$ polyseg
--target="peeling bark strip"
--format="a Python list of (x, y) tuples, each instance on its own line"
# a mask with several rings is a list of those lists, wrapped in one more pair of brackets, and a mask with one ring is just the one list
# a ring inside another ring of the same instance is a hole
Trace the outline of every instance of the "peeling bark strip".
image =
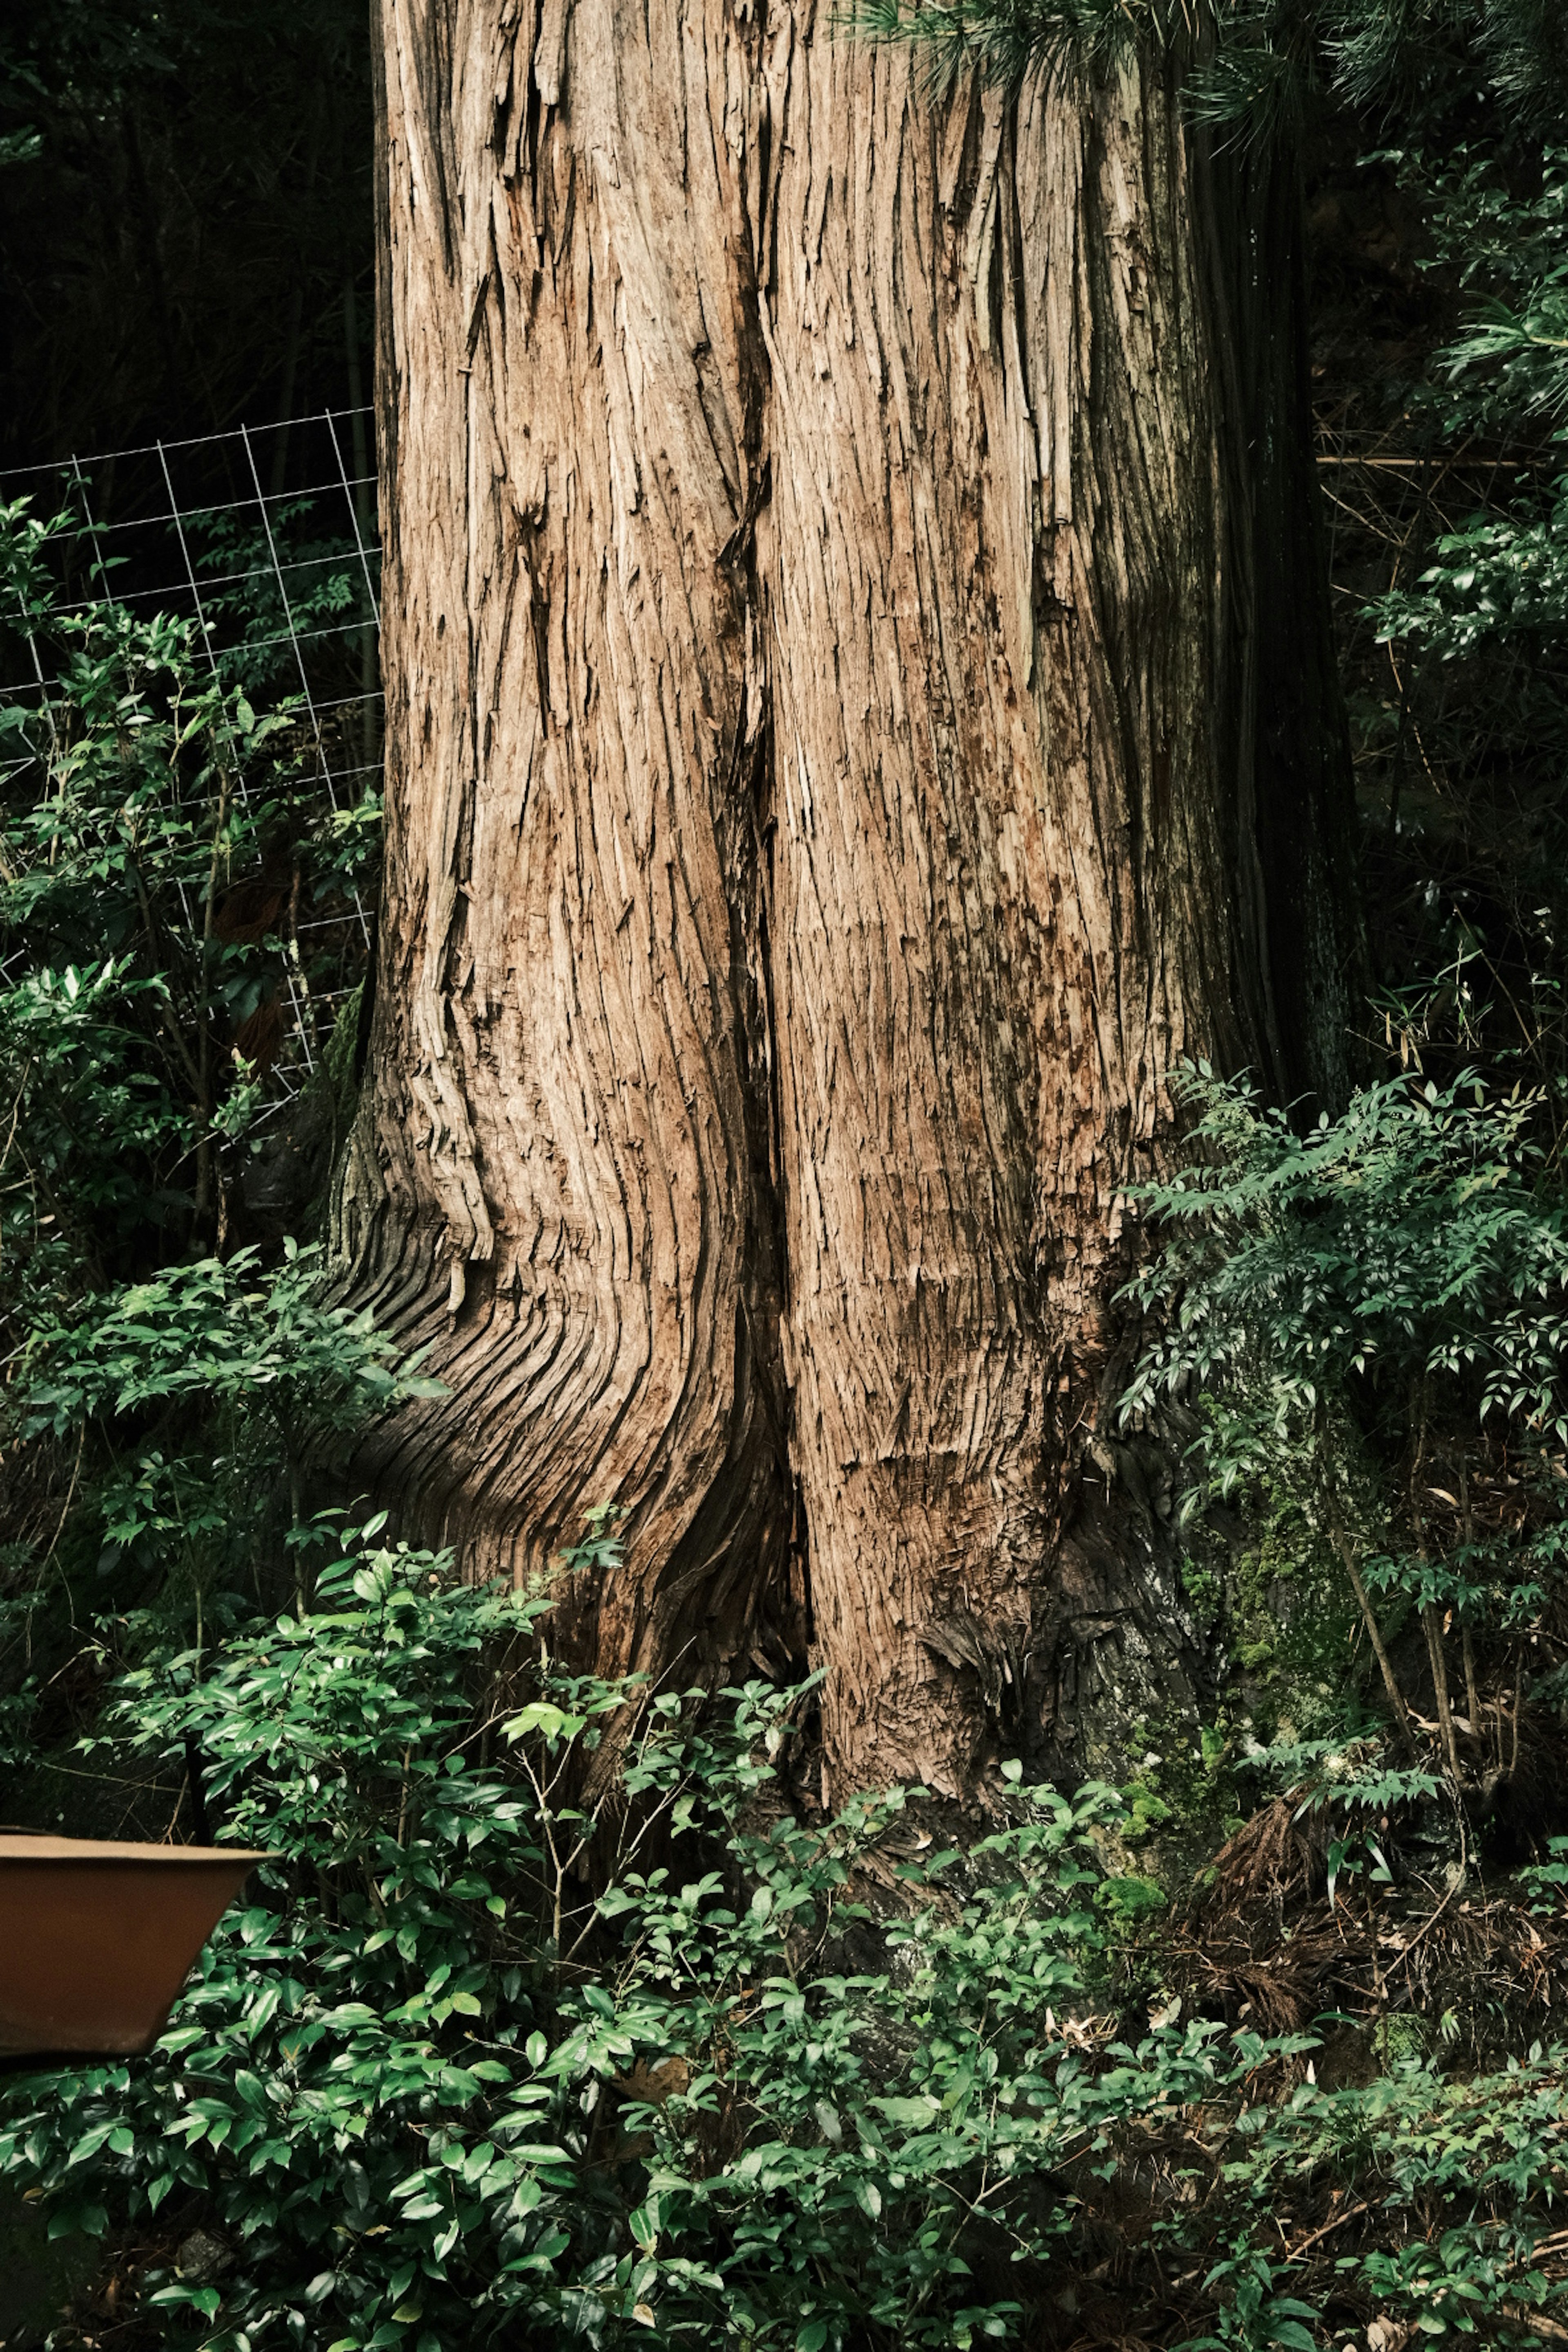
[(576, 1634), (603, 1666), (686, 1672), (799, 1655), (808, 1639), (795, 1545), (803, 1507), (828, 1757), (841, 1787), (911, 1775), (962, 1791), (998, 1752), (1041, 1751), (1083, 1727), (1097, 1641), (1126, 1667), (1177, 1643), (1142, 1511), (1097, 1435), (1123, 1255), (1117, 1196), (1170, 1127), (1163, 1076), (1184, 1053), (1333, 1086), (1351, 951), (1342, 882), (1346, 778), (1299, 424), (1292, 191), (1284, 167), (1209, 159), (1153, 67), (1097, 89), (923, 101), (905, 55), (842, 40), (812, 10), (675, 0), (636, 12), (592, 0), (384, 0), (385, 154), (380, 399), (386, 566), (387, 864), (371, 1078), (339, 1192), (339, 1239), (359, 1296), (429, 1358), (452, 1398), (405, 1415), (376, 1441), (374, 1475), (482, 1573), (540, 1569), (596, 1500), (626, 1507), (627, 1570), (583, 1606)]

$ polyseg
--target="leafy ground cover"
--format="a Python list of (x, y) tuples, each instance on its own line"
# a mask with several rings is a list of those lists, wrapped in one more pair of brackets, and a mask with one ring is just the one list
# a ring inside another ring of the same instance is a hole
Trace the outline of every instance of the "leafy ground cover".
[[(440, 1555), (376, 1547), (374, 1528), (336, 1536), (311, 1610), (125, 1673), (104, 1712), (100, 1744), (139, 1743), (171, 1763), (199, 1739), (224, 1833), (276, 1854), (214, 1940), (151, 2060), (48, 2072), (7, 2089), (0, 2169), (49, 2203), (53, 2229), (100, 2236), (108, 2255), (95, 2300), (63, 2337), (242, 2347), (657, 2343), (823, 2348), (1104, 2341), (1107, 2308), (1121, 2312), (1123, 2343), (1315, 2347), (1376, 2323), (1384, 2337), (1535, 2342), (1567, 2289), (1551, 2226), (1567, 2128), (1559, 2057), (1538, 2049), (1499, 2071), (1464, 2074), (1412, 2040), (1360, 2081), (1321, 2076), (1325, 2031), (1278, 2030), (1165, 1992), (1166, 1954), (1126, 1937), (1096, 1835), (1123, 1811), (1116, 1791), (1026, 1790), (1016, 1776), (994, 1829), (963, 1852), (939, 1847), (911, 1791), (807, 1821), (784, 1801), (780, 1772), (805, 1696), (755, 1685), (711, 1704), (571, 1676), (540, 1642), (547, 1600), (462, 1589)], [(1552, 1965), (1568, 1934), (1559, 1866), (1531, 1882)], [(1326, 1918), (1348, 1945), (1362, 1921), (1343, 1905)]]

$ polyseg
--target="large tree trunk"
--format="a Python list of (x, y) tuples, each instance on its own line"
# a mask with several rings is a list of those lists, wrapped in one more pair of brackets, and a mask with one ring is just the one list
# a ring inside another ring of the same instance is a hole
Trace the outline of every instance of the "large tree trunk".
[(380, 396), (386, 563), (387, 863), (370, 1082), (339, 1192), (339, 1237), (359, 1296), (429, 1357), (452, 1396), (394, 1422), (370, 1454), (382, 1490), (483, 1572), (542, 1570), (595, 1501), (626, 1507), (626, 1566), (575, 1608), (575, 1637), (604, 1666), (706, 1675), (740, 1661), (821, 1663), (826, 1759), (839, 1787), (912, 1775), (964, 1795), (1000, 1753), (1079, 1752), (1106, 1712), (1147, 1713), (1194, 1664), (1137, 1463), (1108, 1433), (1126, 1245), (1121, 1194), (1172, 1130), (1167, 1076), (1184, 1055), (1258, 1067), (1275, 1088), (1338, 1085), (1352, 942), (1344, 887), (1346, 771), (1310, 500), (1292, 184), (1284, 160), (1215, 162), (1183, 121), (1172, 69), (1131, 64), (1100, 88), (924, 100), (906, 54), (847, 42), (805, 5), (772, 15), (698, 0), (630, 11), (591, 0), (384, 0), (386, 139)]

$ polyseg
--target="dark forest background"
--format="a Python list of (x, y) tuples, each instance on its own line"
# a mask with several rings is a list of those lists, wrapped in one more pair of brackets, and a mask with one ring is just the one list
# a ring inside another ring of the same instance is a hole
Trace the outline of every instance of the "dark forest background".
[(279, 420), (368, 400), (374, 268), (368, 12), (361, 0), (48, 0), (47, 6), (10, 6), (0, 43), (0, 470)]

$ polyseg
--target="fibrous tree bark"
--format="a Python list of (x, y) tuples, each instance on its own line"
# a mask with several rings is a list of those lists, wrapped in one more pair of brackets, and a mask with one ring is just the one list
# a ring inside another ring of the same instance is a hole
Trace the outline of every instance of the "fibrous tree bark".
[(1136, 1461), (1109, 1431), (1128, 1238), (1121, 1196), (1173, 1129), (1169, 1076), (1184, 1055), (1258, 1068), (1276, 1089), (1336, 1088), (1355, 950), (1346, 886), (1346, 768), (1312, 521), (1293, 178), (1282, 155), (1215, 154), (1184, 117), (1172, 59), (931, 102), (907, 54), (847, 38), (812, 6), (720, 0), (385, 0), (380, 375), (388, 763), (386, 874), (368, 1084), (338, 1192), (338, 1243), (355, 1293), (428, 1356), (451, 1394), (389, 1423), (366, 1453), (382, 1491), (483, 1574), (542, 1570), (595, 1501), (625, 1507), (626, 1566), (569, 1606), (571, 1636), (604, 1667), (707, 1675), (741, 1662), (821, 1664), (826, 1768), (840, 1788), (910, 1775), (965, 1796), (1000, 1753), (1080, 1749), (1094, 1696), (1181, 1665), (1182, 1627)]

